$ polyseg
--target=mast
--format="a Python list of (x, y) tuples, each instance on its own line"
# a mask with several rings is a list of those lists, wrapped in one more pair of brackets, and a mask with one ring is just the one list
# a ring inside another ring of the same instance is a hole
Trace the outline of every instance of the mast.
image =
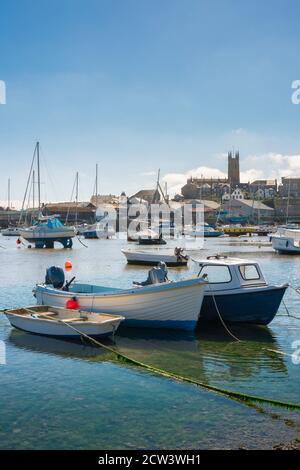
[(35, 205), (35, 170), (33, 170), (32, 183), (32, 188), (33, 192), (32, 195), (32, 205), (33, 211), (34, 213)]
[(98, 164), (96, 164), (96, 172), (95, 187), (96, 203), (96, 207), (98, 207)]
[[(8, 211), (10, 211), (11, 204), (10, 197), (11, 185), (11, 181), (9, 177), (8, 179)], [(8, 224), (10, 221), (10, 214), (8, 214)]]
[(288, 193), (287, 205), (286, 214), (286, 224), (288, 224), (289, 212), (290, 195), (291, 183), (291, 176), (289, 180)]
[(77, 214), (78, 202), (78, 193), (79, 179), (79, 175), (77, 170), (76, 175), (76, 185), (75, 200), (76, 204), (75, 211), (75, 225), (77, 225), (78, 213)]
[(8, 178), (8, 210), (10, 210), (11, 204), (10, 198), (11, 182), (10, 178)]
[(40, 214), (41, 202), (40, 185), (40, 163), (39, 146), (39, 142), (36, 143), (37, 159), (37, 163), (38, 181), (38, 210)]

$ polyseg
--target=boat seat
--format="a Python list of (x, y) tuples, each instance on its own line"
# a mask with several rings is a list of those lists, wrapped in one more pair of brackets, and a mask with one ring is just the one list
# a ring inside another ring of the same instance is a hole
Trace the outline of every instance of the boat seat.
[(81, 321), (85, 321), (88, 319), (86, 318), (75, 317), (73, 318), (68, 318), (62, 319), (62, 321), (67, 322)]

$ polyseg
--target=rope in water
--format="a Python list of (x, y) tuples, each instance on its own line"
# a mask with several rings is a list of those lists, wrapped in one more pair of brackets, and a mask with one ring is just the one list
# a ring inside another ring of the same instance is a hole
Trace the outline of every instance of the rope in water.
[[(300, 410), (300, 403), (291, 403), (278, 400), (270, 399), (234, 391), (207, 384), (191, 378), (182, 376), (172, 372), (161, 369), (134, 359), (120, 352), (109, 346), (105, 345), (94, 338), (86, 334), (64, 321), (58, 320), (70, 328), (78, 333), (82, 337), (86, 338), (97, 346), (102, 348), (114, 354), (118, 360), (137, 366), (159, 375), (175, 380), (195, 385), (205, 389), (225, 396), (231, 399), (248, 404), (257, 403), (275, 406), (291, 410)], [(280, 353), (280, 352), (272, 349), (272, 352)], [(6, 309), (0, 311), (4, 313)]]
[(77, 329), (73, 326), (63, 321), (63, 323), (75, 331), (80, 335), (100, 347), (107, 350), (115, 355), (120, 360), (123, 362), (129, 363), (142, 368), (159, 375), (198, 386), (210, 391), (221, 394), (230, 398), (246, 403), (251, 402), (270, 405), (292, 410), (300, 410), (300, 404), (294, 403), (290, 403), (277, 400), (260, 397), (246, 394), (225, 389), (215, 386), (203, 383), (194, 379), (182, 376), (139, 361), (128, 356), (102, 343)]

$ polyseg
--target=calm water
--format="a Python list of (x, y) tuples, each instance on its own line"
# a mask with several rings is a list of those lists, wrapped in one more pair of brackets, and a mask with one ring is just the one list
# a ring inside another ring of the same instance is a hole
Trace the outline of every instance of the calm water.
[[(0, 316), (0, 338), (6, 346), (6, 364), (0, 364), (0, 449), (120, 449), (129, 448), (268, 448), (276, 443), (289, 440), (300, 434), (300, 414), (275, 408), (256, 409), (190, 385), (175, 382), (116, 362), (110, 354), (89, 346), (35, 336), (13, 330), (4, 316)], [(292, 342), (300, 339), (300, 320), (278, 316), (269, 327), (232, 326), (233, 332), (244, 341), (240, 343), (233, 342), (221, 327), (201, 326), (196, 335), (163, 331), (120, 329), (116, 338), (118, 349), (137, 359), (224, 388), (292, 402), (299, 402), (300, 379), (300, 365), (294, 365), (288, 355), (280, 355), (266, 349), (274, 349), (289, 354), (293, 353)], [(69, 258), (73, 264), (72, 274), (79, 279), (114, 286), (130, 286), (133, 280), (143, 280), (146, 276), (146, 268), (127, 266), (120, 250), (127, 242), (119, 240), (90, 240), (87, 249), (76, 242), (72, 250), (42, 250), (16, 249), (15, 239), (0, 237), (0, 244), (6, 248), (0, 250), (0, 308), (33, 304), (32, 287), (43, 278), (48, 265), (61, 265)], [(227, 252), (259, 261), (268, 281), (276, 283), (286, 282), (300, 286), (300, 257), (279, 256), (266, 246), (260, 246), (249, 239), (234, 241), (225, 239), (209, 240), (201, 252), (196, 250), (191, 254), (198, 258), (215, 252)], [(289, 289), (285, 298), (289, 310), (300, 317), (300, 297)], [(196, 265), (192, 262), (189, 268), (170, 269), (170, 278), (177, 279), (196, 272)], [(286, 313), (283, 306), (279, 313)]]

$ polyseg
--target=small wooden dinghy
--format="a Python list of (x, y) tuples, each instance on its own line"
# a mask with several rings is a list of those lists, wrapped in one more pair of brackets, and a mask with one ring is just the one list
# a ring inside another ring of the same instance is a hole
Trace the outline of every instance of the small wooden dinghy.
[(51, 307), (42, 305), (40, 306), (33, 306), (26, 308), (21, 308), (4, 311), (12, 327), (32, 333), (41, 335), (61, 337), (80, 337), (80, 332), (90, 336), (109, 336), (115, 333), (120, 323), (124, 318), (123, 316), (107, 314), (93, 313), (77, 310), (71, 310), (59, 307)]

